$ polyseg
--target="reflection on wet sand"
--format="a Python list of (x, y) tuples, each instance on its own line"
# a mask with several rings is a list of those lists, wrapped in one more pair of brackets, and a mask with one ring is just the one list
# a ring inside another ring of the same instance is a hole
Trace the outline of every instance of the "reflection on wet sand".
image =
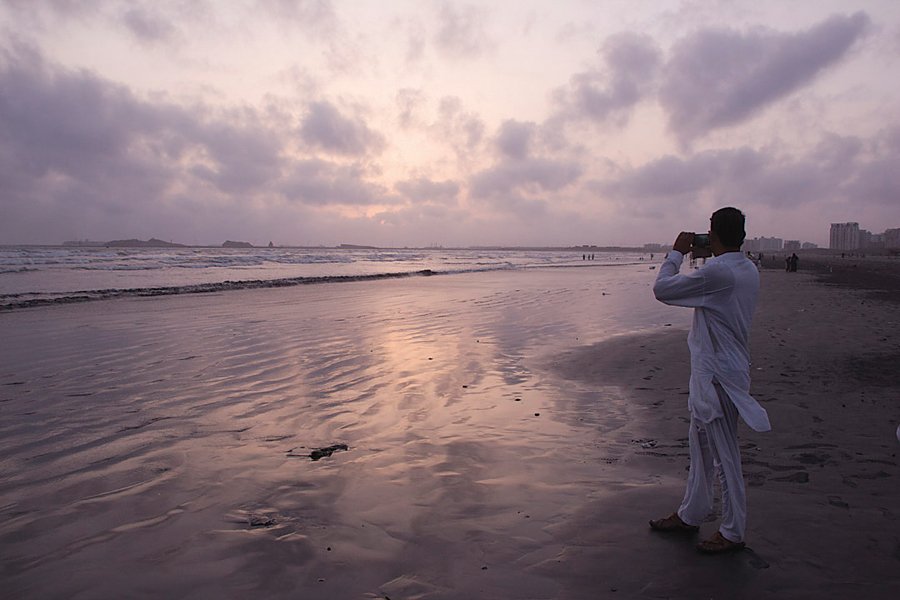
[(650, 299), (643, 269), (475, 274), (418, 281), (401, 280), (55, 307), (4, 315), (4, 334), (17, 352), (4, 351), (2, 434), (5, 442), (1, 537), (5, 551), (3, 581), (20, 596), (122, 595), (295, 597), (303, 588), (323, 597), (361, 597), (364, 593), (406, 597), (476, 597), (486, 589), (504, 597), (512, 589), (531, 589), (539, 597), (553, 597), (557, 584), (525, 568), (551, 555), (555, 543), (546, 528), (562, 521), (597, 488), (596, 459), (621, 437), (629, 409), (617, 387), (596, 388), (560, 379), (542, 367), (563, 349), (672, 319)]

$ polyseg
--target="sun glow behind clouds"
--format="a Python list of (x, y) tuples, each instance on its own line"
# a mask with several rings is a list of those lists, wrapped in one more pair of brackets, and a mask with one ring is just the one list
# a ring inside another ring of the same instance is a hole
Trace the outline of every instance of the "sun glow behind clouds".
[[(216, 243), (220, 238), (327, 242), (485, 244), (641, 243), (672, 238), (672, 215), (694, 224), (718, 203), (742, 203), (759, 234), (824, 242), (829, 221), (859, 220), (864, 227), (900, 226), (895, 204), (900, 187), (881, 167), (900, 157), (900, 149), (887, 142), (900, 127), (897, 83), (882, 74), (895, 71), (900, 43), (900, 5), (890, 2), (833, 2), (785, 6), (778, 1), (743, 4), (596, 2), (520, 3), (265, 1), (218, 3), (109, 1), (94, 3), (13, 3), (0, 6), (0, 27), (17, 32), (0, 45), (0, 84), (10, 91), (0, 118), (12, 133), (0, 142), (10, 192), (0, 199), (8, 216), (0, 226), (2, 242), (56, 242), (70, 238), (159, 237)], [(220, 218), (184, 218), (199, 207), (229, 212)], [(55, 172), (53, 186), (32, 173)]]

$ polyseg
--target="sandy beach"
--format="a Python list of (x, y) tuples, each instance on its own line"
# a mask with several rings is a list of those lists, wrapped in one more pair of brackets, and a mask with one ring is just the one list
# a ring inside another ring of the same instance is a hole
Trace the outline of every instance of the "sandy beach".
[(732, 556), (704, 557), (693, 550), (696, 539), (663, 537), (650, 531), (646, 520), (672, 512), (682, 496), (687, 460), (688, 310), (663, 306), (652, 299), (652, 265), (498, 272), (155, 298), (127, 298), (0, 313), (0, 555), (0, 587), (9, 598), (536, 598), (893, 598), (900, 595), (900, 389), (896, 377), (900, 346), (895, 261), (801, 260), (801, 273), (765, 268), (753, 335), (753, 393), (769, 411), (775, 431), (759, 434), (741, 426), (743, 461), (749, 494), (748, 549)]

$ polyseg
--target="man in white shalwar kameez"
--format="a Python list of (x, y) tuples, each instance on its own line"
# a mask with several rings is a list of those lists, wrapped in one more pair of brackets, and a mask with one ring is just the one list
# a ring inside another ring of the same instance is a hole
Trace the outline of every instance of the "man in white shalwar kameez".
[(741, 417), (749, 427), (757, 431), (771, 430), (767, 412), (749, 395), (750, 377), (749, 332), (759, 290), (759, 275), (756, 267), (740, 250), (745, 236), (744, 215), (736, 208), (726, 207), (712, 214), (709, 235), (709, 246), (714, 256), (702, 268), (683, 274), (678, 273), (684, 257), (694, 246), (694, 233), (681, 232), (660, 269), (654, 287), (655, 297), (666, 304), (694, 308), (693, 322), (688, 338), (691, 361), (688, 404), (691, 416), (689, 433), (690, 467), (684, 498), (678, 510), (670, 516), (649, 522), (653, 530), (669, 532), (696, 532), (713, 508), (713, 475), (718, 474), (722, 491), (722, 523), (715, 535), (699, 544), (698, 549), (709, 554), (743, 549), (746, 518), (746, 497), (737, 436), (737, 416)]

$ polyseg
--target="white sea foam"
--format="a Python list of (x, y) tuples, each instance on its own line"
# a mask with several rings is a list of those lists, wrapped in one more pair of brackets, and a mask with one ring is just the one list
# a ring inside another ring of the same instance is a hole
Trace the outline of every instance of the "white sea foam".
[(82, 247), (0, 247), (0, 309), (125, 296), (148, 296), (272, 287), (352, 280), (363, 280), (426, 274), (447, 274), (489, 270), (523, 269), (542, 267), (576, 267), (637, 262), (641, 255), (634, 253), (598, 253), (594, 261), (584, 260), (582, 252), (555, 250), (408, 249), (254, 248), (104, 248)]

